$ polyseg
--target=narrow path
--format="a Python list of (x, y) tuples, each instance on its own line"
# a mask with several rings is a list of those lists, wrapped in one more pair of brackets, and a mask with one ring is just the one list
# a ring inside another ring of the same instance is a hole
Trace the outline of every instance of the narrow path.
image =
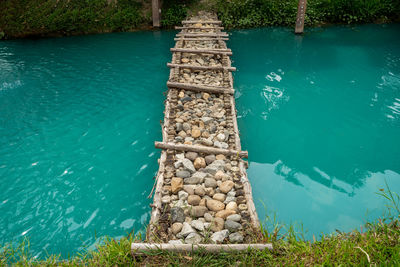
[(156, 147), (162, 149), (155, 185), (150, 224), (147, 233), (147, 242), (152, 243), (186, 244), (227, 243), (254, 243), (258, 240), (260, 228), (246, 171), (247, 162), (241, 159), (247, 156), (247, 151), (242, 151), (237, 124), (232, 74), (237, 69), (232, 67), (230, 57), (232, 51), (226, 47), (227, 34), (222, 32), (221, 23), (214, 14), (199, 13), (199, 15), (182, 22), (181, 32), (176, 35), (176, 44), (172, 51), (172, 62), (168, 65), (171, 69), (168, 84), (168, 95), (165, 104), (165, 115), (162, 127), (163, 142), (156, 142)]

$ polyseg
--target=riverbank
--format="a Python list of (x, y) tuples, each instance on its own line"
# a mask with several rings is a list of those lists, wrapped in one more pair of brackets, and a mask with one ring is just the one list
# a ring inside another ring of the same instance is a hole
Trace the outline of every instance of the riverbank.
[[(56, 2), (49, 0), (42, 1), (36, 0), (9, 0), (0, 2), (0, 39), (31, 38), (37, 38), (53, 36), (63, 36), (124, 31), (147, 30), (151, 29), (151, 1), (147, 0), (130, 1), (126, 0), (96, 0), (85, 2), (74, 0), (60, 0)], [(211, 10), (217, 13), (225, 28), (248, 28), (266, 26), (287, 26), (294, 27), (297, 8), (297, 0), (248, 0), (244, 1), (238, 0), (227, 1), (221, 0), (192, 0), (188, 1), (178, 0), (163, 0), (161, 24), (163, 28), (170, 28), (178, 24), (189, 14), (195, 13), (199, 10)], [(317, 0), (309, 2), (305, 19), (306, 27), (328, 24), (381, 23), (398, 22), (400, 18), (400, 2), (393, 0), (371, 1), (337, 1)]]
[(368, 265), (372, 264), (393, 265), (400, 265), (400, 226), (398, 217), (389, 223), (380, 220), (375, 223), (366, 225), (364, 231), (355, 230), (350, 233), (343, 233), (339, 232), (334, 235), (323, 236), (320, 241), (311, 242), (303, 240), (292, 231), (283, 236), (279, 234), (280, 227), (276, 227), (274, 232), (270, 233), (264, 232), (264, 243), (272, 242), (274, 251), (251, 251), (236, 253), (207, 254), (200, 251), (192, 254), (180, 254), (163, 251), (157, 251), (141, 256), (132, 257), (130, 253), (130, 242), (141, 241), (141, 236), (123, 238), (119, 240), (107, 239), (96, 250), (87, 252), (67, 260), (62, 259), (56, 255), (50, 255), (45, 259), (38, 260), (30, 254), (28, 248), (28, 243), (25, 242), (16, 247), (4, 246), (0, 248), (0, 265), (14, 264), (18, 266), (141, 266), (163, 266), (167, 265), (180, 266), (201, 266), (210, 265), (227, 266), (238, 265), (249, 266), (303, 265), (307, 266), (314, 265)]

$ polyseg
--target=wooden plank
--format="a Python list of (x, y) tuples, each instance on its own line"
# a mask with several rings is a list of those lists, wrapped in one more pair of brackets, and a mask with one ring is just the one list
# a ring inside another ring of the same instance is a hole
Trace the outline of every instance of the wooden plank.
[(220, 40), (224, 41), (228, 41), (230, 39), (228, 38), (223, 37), (207, 38), (187, 38), (182, 37), (178, 38), (174, 38), (174, 41), (220, 41)]
[(308, 0), (299, 0), (298, 4), (298, 8), (296, 21), (295, 32), (296, 34), (300, 34), (303, 33), (304, 29), (304, 20), (306, 11), (307, 1)]
[(167, 84), (168, 88), (175, 88), (188, 90), (200, 92), (215, 93), (220, 93), (218, 94), (224, 93), (233, 95), (234, 94), (234, 90), (232, 88), (218, 87), (199, 85), (184, 83), (179, 83), (169, 82), (168, 80)]
[(232, 51), (229, 49), (195, 49), (177, 48), (171, 48), (170, 51), (173, 52), (192, 53), (212, 54), (216, 54), (227, 55), (231, 56), (232, 55)]
[(175, 35), (179, 37), (227, 37), (230, 36), (226, 33), (179, 33)]
[(247, 251), (248, 249), (259, 250), (273, 250), (273, 246), (269, 243), (247, 244), (189, 244), (179, 244), (157, 243), (131, 243), (131, 254), (141, 254), (152, 251), (165, 250), (172, 252), (183, 253), (183, 252), (187, 253), (199, 250), (208, 252), (209, 253), (232, 252), (241, 251)]
[(240, 151), (229, 149), (223, 149), (219, 148), (196, 145), (177, 144), (164, 142), (155, 142), (155, 147), (161, 149), (169, 149), (181, 151), (190, 151), (199, 153), (212, 154), (221, 154), (231, 156), (238, 156), (244, 158), (248, 158), (248, 152), (246, 151)]
[(160, 27), (160, 0), (152, 0), (152, 13), (153, 27)]
[(202, 29), (200, 30), (212, 29), (223, 30), (224, 28), (225, 27), (217, 26), (212, 26), (202, 27), (186, 26), (175, 26), (176, 31), (177, 30), (188, 29)]
[(199, 23), (204, 24), (216, 24), (218, 25), (222, 24), (222, 21), (216, 20), (200, 21), (202, 20), (185, 20), (187, 21), (182, 21), (182, 24), (195, 24)]
[(195, 65), (181, 64), (167, 63), (167, 66), (171, 68), (175, 68), (176, 67), (189, 69), (208, 70), (221, 70), (236, 71), (236, 67), (217, 66), (201, 66)]

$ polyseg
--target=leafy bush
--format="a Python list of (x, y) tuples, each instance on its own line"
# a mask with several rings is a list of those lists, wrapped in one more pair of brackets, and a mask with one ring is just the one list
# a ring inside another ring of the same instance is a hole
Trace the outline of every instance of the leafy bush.
[[(400, 15), (400, 1), (394, 0), (309, 0), (306, 13), (305, 20), (306, 25), (314, 25), (322, 23), (364, 23), (373, 22), (379, 20), (387, 21), (399, 19)], [(298, 0), (216, 0), (216, 9), (220, 18), (226, 27), (231, 28), (244, 28), (262, 26), (280, 25), (285, 26), (293, 26), (296, 19)]]
[(121, 0), (108, 2), (107, 0), (62, 0), (58, 1), (50, 0), (6, 0), (0, 2), (0, 30), (5, 32), (6, 35), (18, 37), (19, 36), (54, 33), (61, 33), (65, 34), (76, 33), (82, 33), (126, 30), (137, 27), (144, 19), (140, 11), (142, 5), (134, 0)]

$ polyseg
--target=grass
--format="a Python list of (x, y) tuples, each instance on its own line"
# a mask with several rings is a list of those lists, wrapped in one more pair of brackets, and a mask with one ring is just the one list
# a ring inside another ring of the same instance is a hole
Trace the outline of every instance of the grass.
[(221, 266), (302, 265), (306, 266), (317, 265), (400, 265), (400, 196), (390, 190), (386, 184), (386, 189), (380, 189), (378, 194), (387, 200), (388, 213), (384, 219), (380, 219), (373, 223), (367, 223), (364, 228), (347, 233), (339, 232), (322, 236), (320, 240), (307, 241), (302, 234), (295, 231), (293, 226), (289, 226), (284, 234), (280, 233), (282, 226), (275, 224), (271, 233), (262, 228), (262, 242), (273, 244), (273, 251), (264, 251), (250, 250), (243, 252), (211, 254), (201, 251), (185, 254), (181, 254), (158, 250), (142, 255), (130, 256), (130, 243), (142, 240), (142, 235), (130, 235), (119, 240), (108, 238), (96, 250), (83, 253), (69, 259), (62, 259), (56, 255), (50, 255), (45, 259), (36, 259), (29, 253), (29, 243), (27, 239), (15, 247), (10, 244), (0, 247), (0, 266), (6, 265), (25, 266), (153, 266)]

